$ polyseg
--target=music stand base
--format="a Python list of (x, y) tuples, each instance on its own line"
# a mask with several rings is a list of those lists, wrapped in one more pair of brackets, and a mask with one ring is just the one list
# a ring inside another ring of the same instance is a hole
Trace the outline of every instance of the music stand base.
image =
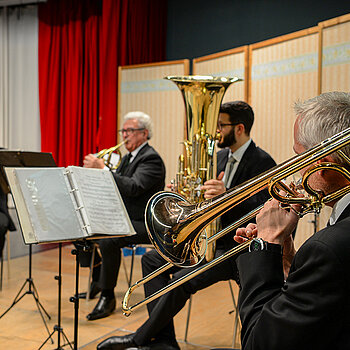
[[(50, 315), (47, 312), (39, 300), (39, 296), (33, 280), (32, 277), (32, 246), (30, 243), (29, 248), (29, 257), (28, 278), (27, 278), (14, 299), (13, 303), (11, 305), (5, 312), (1, 314), (0, 319), (16, 305), (25, 295), (30, 294), (32, 295), (36, 303), (38, 310), (48, 334), (50, 334), (46, 321), (44, 317), (44, 313), (48, 318), (49, 319), (51, 319)], [(24, 292), (21, 296), (20, 294), (24, 289), (27, 283), (28, 285), (28, 290)], [(51, 340), (52, 344), (54, 343), (52, 339)]]
[(63, 339), (66, 343), (63, 345), (62, 346), (58, 345), (59, 346), (55, 349), (53, 350), (62, 350), (65, 346), (69, 345), (72, 350), (73, 350), (73, 346), (64, 332), (62, 327), (59, 327), (57, 324), (56, 326), (55, 324), (54, 329), (48, 337), (38, 349), (39, 350), (45, 345), (50, 338), (51, 338), (52, 341), (52, 338), (56, 331), (57, 332), (64, 337), (63, 338)]

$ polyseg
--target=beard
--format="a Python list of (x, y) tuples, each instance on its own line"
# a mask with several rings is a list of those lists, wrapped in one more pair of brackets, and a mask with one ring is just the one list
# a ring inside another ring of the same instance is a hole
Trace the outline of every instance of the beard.
[(222, 141), (220, 142), (218, 142), (217, 146), (220, 148), (224, 148), (229, 147), (235, 144), (236, 142), (235, 136), (234, 133), (230, 133), (230, 134), (224, 136)]

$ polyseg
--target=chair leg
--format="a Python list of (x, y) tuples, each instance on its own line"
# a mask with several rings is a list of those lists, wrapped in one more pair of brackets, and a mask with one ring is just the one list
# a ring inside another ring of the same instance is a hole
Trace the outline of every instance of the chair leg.
[(133, 274), (134, 263), (136, 252), (137, 247), (138, 246), (134, 245), (133, 244), (132, 249), (131, 263), (130, 268), (130, 274), (128, 282), (129, 289), (130, 287), (132, 282), (132, 278)]
[(7, 250), (7, 265), (8, 279), (10, 276), (10, 231), (8, 230), (6, 234)]
[(188, 309), (186, 323), (185, 332), (184, 341), (187, 342), (188, 334), (189, 324), (191, 311), (192, 303), (192, 294), (189, 299), (188, 305)]
[(93, 247), (91, 256), (90, 269), (89, 273), (87, 289), (86, 296), (86, 301), (89, 301), (90, 299), (90, 293), (92, 281), (92, 275), (94, 267), (95, 258), (96, 250), (96, 246), (97, 245), (93, 244)]
[(0, 267), (0, 291), (2, 291), (3, 277), (3, 256), (2, 254), (0, 261), (1, 266)]
[(235, 346), (237, 333), (239, 321), (239, 318), (237, 305), (234, 294), (231, 280), (228, 281), (234, 308), (233, 312), (234, 311), (235, 312), (234, 321), (233, 338), (232, 345), (233, 349)]

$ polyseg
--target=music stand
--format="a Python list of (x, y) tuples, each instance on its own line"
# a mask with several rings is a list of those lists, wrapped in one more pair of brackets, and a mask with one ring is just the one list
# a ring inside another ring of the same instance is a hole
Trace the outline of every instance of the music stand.
[[(10, 189), (4, 169), (4, 167), (57, 167), (51, 153), (15, 151), (0, 150), (0, 185), (5, 193), (10, 193)], [(41, 316), (52, 343), (53, 345), (53, 341), (45, 319), (44, 314), (50, 319), (52, 319), (39, 300), (39, 296), (32, 277), (32, 244), (29, 244), (29, 257), (28, 276), (8, 309), (0, 315), (0, 319), (27, 294), (32, 295), (36, 303), (40, 316)], [(28, 290), (24, 291), (22, 295), (20, 294), (28, 283)]]

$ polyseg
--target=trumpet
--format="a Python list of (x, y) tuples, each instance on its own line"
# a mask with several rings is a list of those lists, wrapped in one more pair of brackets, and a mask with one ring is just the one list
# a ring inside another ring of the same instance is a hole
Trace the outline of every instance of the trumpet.
[[(120, 143), (112, 147), (104, 149), (98, 152), (96, 156), (97, 158), (104, 159), (104, 163), (110, 170), (114, 170), (118, 168), (121, 162), (122, 157), (119, 148), (123, 145), (125, 144), (126, 140), (125, 140)], [(112, 164), (112, 154), (116, 152), (119, 156), (119, 158), (117, 164)], [(104, 157), (107, 156), (107, 158)]]
[[(339, 172), (350, 181), (350, 174), (346, 167), (338, 164), (328, 163), (322, 163), (312, 167), (303, 175), (302, 186), (309, 195), (308, 197), (293, 197), (293, 190), (288, 190), (286, 195), (280, 194), (280, 189), (287, 190), (287, 186), (282, 182), (286, 178), (317, 161), (330, 154), (336, 152), (340, 155), (346, 165), (350, 165), (350, 160), (340, 149), (350, 144), (350, 127), (304, 152), (295, 156), (267, 171), (217, 197), (192, 205), (179, 195), (169, 192), (161, 192), (156, 194), (150, 199), (146, 208), (145, 218), (147, 231), (152, 242), (159, 253), (168, 263), (164, 265), (129, 288), (124, 297), (122, 308), (124, 315), (128, 316), (132, 311), (157, 298), (203, 272), (246, 249), (250, 245), (250, 240), (238, 245), (210, 262), (201, 266), (179, 279), (151, 295), (142, 301), (132, 306), (128, 306), (129, 299), (134, 290), (166, 270), (173, 265), (184, 267), (196, 265), (201, 260), (200, 251), (197, 250), (196, 243), (206, 226), (233, 206), (238, 204), (263, 189), (268, 188), (271, 195), (285, 205), (299, 204), (303, 207), (300, 216), (313, 212), (319, 212), (324, 205), (338, 199), (350, 191), (350, 185), (325, 196), (310, 187), (309, 178), (313, 173), (322, 169), (329, 169)], [(221, 237), (257, 215), (263, 206), (257, 208), (233, 224), (209, 238), (208, 243)]]

